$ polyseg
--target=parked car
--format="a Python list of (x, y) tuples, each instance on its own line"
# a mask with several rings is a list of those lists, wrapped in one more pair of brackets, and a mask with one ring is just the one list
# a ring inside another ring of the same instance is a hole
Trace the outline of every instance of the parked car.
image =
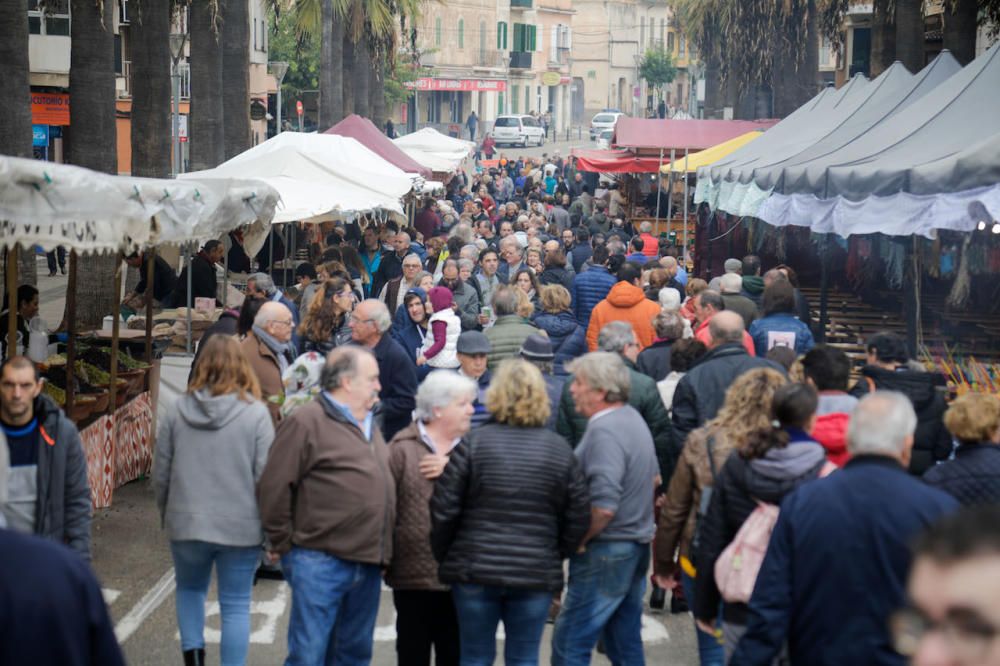
[(607, 129), (613, 130), (618, 118), (624, 115), (622, 112), (601, 112), (593, 116), (590, 127), (590, 136), (591, 140), (596, 140), (600, 132)]
[(598, 149), (610, 149), (612, 139), (614, 135), (614, 129), (603, 129), (598, 133), (596, 141)]
[(517, 145), (524, 147), (532, 143), (538, 146), (544, 145), (545, 141), (544, 129), (539, 121), (530, 115), (501, 115), (495, 121), (493, 127), (493, 138), (498, 147), (505, 144), (509, 146)]

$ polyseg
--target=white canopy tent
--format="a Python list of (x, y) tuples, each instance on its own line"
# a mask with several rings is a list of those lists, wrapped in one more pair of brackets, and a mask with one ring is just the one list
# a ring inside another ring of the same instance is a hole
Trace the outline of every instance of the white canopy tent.
[(459, 169), (462, 162), (476, 149), (476, 143), (447, 136), (431, 128), (424, 128), (393, 140), (394, 143), (415, 161), (437, 173), (451, 173)]
[(213, 169), (185, 174), (181, 178), (202, 181), (235, 178), (250, 178), (265, 182), (277, 191), (281, 199), (274, 216), (273, 223), (300, 221), (316, 222), (351, 218), (363, 213), (382, 211), (389, 214), (404, 215), (400, 199), (414, 186), (409, 176), (352, 138), (337, 135), (284, 132), (233, 158)]

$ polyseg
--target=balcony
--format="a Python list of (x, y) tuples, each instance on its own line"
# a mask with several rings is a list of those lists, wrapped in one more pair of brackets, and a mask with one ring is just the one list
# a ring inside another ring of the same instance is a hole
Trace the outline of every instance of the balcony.
[(529, 10), (533, 8), (533, 0), (510, 0), (510, 5), (511, 9), (518, 9)]
[(503, 68), (505, 64), (505, 55), (503, 51), (489, 50), (480, 50), (477, 55), (475, 66), (489, 68)]
[(528, 70), (532, 68), (532, 52), (512, 52), (510, 55), (510, 62), (509, 67), (513, 70)]

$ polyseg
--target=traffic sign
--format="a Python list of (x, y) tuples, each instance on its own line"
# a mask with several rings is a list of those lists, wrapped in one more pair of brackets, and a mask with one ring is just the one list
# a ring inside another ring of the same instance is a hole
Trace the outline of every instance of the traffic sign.
[(304, 112), (302, 101), (297, 101), (296, 104), (296, 110), (298, 115), (301, 116), (305, 113)]

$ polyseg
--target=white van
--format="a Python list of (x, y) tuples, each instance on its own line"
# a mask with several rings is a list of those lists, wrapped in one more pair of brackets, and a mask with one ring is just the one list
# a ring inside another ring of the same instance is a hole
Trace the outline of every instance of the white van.
[(505, 144), (509, 146), (518, 145), (525, 148), (529, 143), (539, 146), (544, 145), (545, 141), (544, 129), (539, 121), (530, 115), (502, 115), (495, 120), (492, 132), (493, 139), (498, 147)]

